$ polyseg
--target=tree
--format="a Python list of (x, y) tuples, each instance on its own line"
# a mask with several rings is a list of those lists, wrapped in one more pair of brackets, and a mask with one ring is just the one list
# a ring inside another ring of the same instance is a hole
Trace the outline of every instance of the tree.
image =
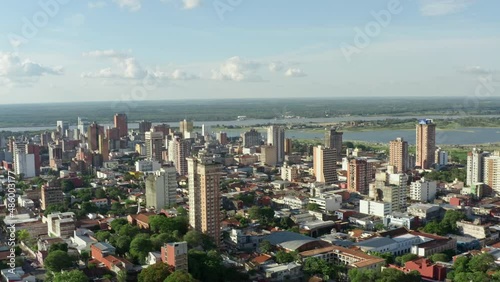
[(61, 181), (61, 188), (62, 188), (65, 193), (66, 191), (66, 193), (71, 191), (75, 189), (75, 187), (72, 181), (65, 179)]
[(290, 263), (296, 260), (298, 256), (297, 253), (293, 252), (286, 252), (282, 250), (281, 250), (276, 253), (276, 261), (279, 263)]
[(121, 270), (117, 273), (117, 277), (116, 277), (118, 282), (126, 282), (127, 280), (127, 271), (125, 270)]
[(141, 271), (138, 276), (138, 282), (156, 282), (163, 281), (170, 275), (171, 271), (170, 267), (166, 264), (164, 263), (157, 263), (153, 265), (151, 265)]
[(99, 231), (95, 233), (96, 239), (100, 242), (104, 242), (108, 240), (111, 236), (111, 233), (108, 231)]
[(111, 221), (110, 225), (113, 231), (118, 232), (122, 226), (129, 224), (127, 220), (123, 218), (118, 218), (120, 219), (115, 219), (112, 221)]
[(61, 251), (68, 252), (68, 247), (67, 243), (53, 243), (49, 248), (48, 253), (50, 253), (54, 251), (60, 250)]
[(67, 210), (67, 208), (63, 205), (65, 204), (51, 204), (50, 206), (49, 204), (44, 212), (45, 216), (46, 215), (53, 213), (60, 212), (66, 212)]
[(348, 272), (348, 276), (350, 281), (353, 282), (359, 282), (376, 281), (380, 278), (381, 274), (378, 272), (374, 270), (368, 270), (350, 269)]
[(270, 242), (271, 241), (265, 240), (263, 240), (259, 245), (260, 251), (264, 253), (268, 253), (272, 250), (272, 246)]
[(146, 234), (138, 234), (131, 242), (129, 251), (132, 256), (142, 264), (146, 263), (145, 262), (146, 257), (151, 250), (152, 252), (152, 243), (148, 235)]
[(101, 188), (97, 188), (95, 191), (95, 197), (99, 199), (102, 198), (106, 198), (107, 196), (105, 191)]
[(65, 272), (61, 272), (55, 273), (53, 278), (53, 282), (88, 282), (89, 278), (85, 275), (85, 273), (79, 270), (71, 270), (73, 271)]
[(187, 210), (183, 207), (179, 207), (175, 210), (177, 211), (177, 216), (187, 216), (188, 214)]
[(468, 264), (469, 269), (473, 272), (485, 272), (490, 269), (494, 265), (495, 259), (491, 254), (487, 253), (482, 253), (484, 254), (477, 255), (471, 258)]
[(183, 270), (176, 270), (167, 277), (164, 281), (165, 282), (193, 282), (195, 281), (191, 274)]
[(191, 248), (202, 246), (204, 250), (216, 248), (214, 242), (213, 244), (212, 238), (205, 234), (195, 230), (191, 230), (186, 233), (184, 237), (184, 241), (186, 241)]
[(444, 262), (449, 262), (450, 260), (449, 256), (443, 253), (437, 253), (430, 256), (430, 260), (433, 262), (439, 262), (437, 261)]
[(140, 232), (139, 228), (137, 226), (133, 226), (128, 224), (121, 226), (118, 233), (119, 233), (120, 236), (128, 236), (132, 238), (139, 234)]
[(318, 275), (318, 274), (322, 275), (324, 280), (328, 280), (334, 276), (336, 271), (333, 265), (329, 264), (324, 260), (320, 258), (316, 257), (310, 257), (305, 260), (303, 268), (304, 272), (311, 276), (314, 275)]
[(90, 252), (85, 250), (83, 250), (80, 255), (80, 259), (84, 262), (85, 265), (87, 265), (89, 260), (91, 256)]
[(395, 259), (393, 254), (388, 252), (384, 253), (376, 252), (371, 252), (368, 254), (373, 255), (382, 258), (386, 260), (386, 264), (391, 264), (395, 262)]
[(385, 268), (381, 273), (381, 278), (376, 281), (379, 282), (397, 282), (406, 281), (405, 278), (405, 273), (397, 269), (391, 268)]
[(59, 250), (55, 250), (57, 251), (50, 252), (47, 256), (44, 262), (45, 267), (49, 270), (55, 272), (59, 272), (64, 269), (71, 267), (73, 263), (70, 257), (67, 253), (67, 252)]
[(250, 219), (256, 220), (260, 218), (260, 208), (257, 206), (252, 206), (248, 211), (248, 215)]
[(94, 213), (98, 212), (99, 209), (95, 203), (89, 202), (83, 202), (81, 206), (81, 210), (83, 210), (86, 214), (89, 213)]
[(418, 258), (418, 256), (414, 254), (408, 253), (410, 254), (406, 254), (402, 256), (401, 257), (400, 261), (402, 266), (403, 265), (406, 263), (406, 262), (414, 260)]
[(308, 203), (307, 208), (310, 211), (319, 211), (320, 209), (318, 204), (314, 203)]
[(18, 231), (16, 238), (17, 238), (18, 242), (23, 242), (27, 241), (30, 237), (30, 233), (25, 229), (21, 229), (23, 230)]
[(173, 235), (166, 233), (162, 233), (160, 234), (155, 234), (151, 236), (151, 240), (153, 248), (153, 249), (158, 250), (166, 243), (176, 241), (177, 237), (176, 239)]

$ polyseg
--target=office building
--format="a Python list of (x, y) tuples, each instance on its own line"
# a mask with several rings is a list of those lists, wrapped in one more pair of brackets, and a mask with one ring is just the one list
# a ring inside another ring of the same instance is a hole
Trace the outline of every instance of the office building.
[[(151, 131), (152, 125), (153, 124), (149, 121), (143, 120), (140, 122), (139, 123), (139, 133), (143, 134), (149, 131)], [(165, 135), (167, 135), (166, 133)]]
[(87, 135), (88, 139), (88, 149), (91, 151), (99, 151), (99, 136), (104, 135), (104, 129), (101, 125), (100, 127), (96, 122), (94, 122), (89, 126)]
[(88, 129), (89, 123), (87, 119), (88, 118), (82, 117), (78, 117), (77, 126), (78, 131), (79, 129), (80, 134), (86, 135)]
[[(229, 143), (228, 136), (227, 138), (227, 133), (225, 132), (219, 132), (216, 134), (216, 138), (218, 142), (222, 145), (225, 145)], [(205, 136), (204, 134), (203, 136)]]
[(272, 145), (276, 147), (277, 161), (279, 164), (283, 163), (285, 158), (285, 131), (284, 127), (272, 125), (268, 128), (267, 135), (267, 143), (268, 145)]
[(277, 159), (277, 152), (276, 154), (277, 149), (276, 146), (268, 145), (262, 145), (261, 148), (260, 162), (264, 165), (271, 166), (276, 166), (278, 162)]
[(188, 121), (185, 119), (182, 121), (180, 121), (180, 126), (179, 130), (182, 134), (185, 139), (186, 135), (187, 134), (193, 132), (193, 129), (194, 125), (192, 121)]
[(422, 178), (422, 179), (415, 181), (410, 184), (410, 196), (411, 200), (422, 202), (431, 202), (435, 199), (437, 190), (437, 185), (436, 181), (429, 181)]
[(146, 206), (149, 208), (154, 208), (157, 212), (167, 207), (171, 207), (176, 204), (177, 196), (177, 181), (176, 179), (177, 173), (175, 168), (171, 166), (165, 166), (158, 170), (153, 173), (148, 175), (146, 179)]
[(313, 148), (313, 168), (317, 183), (318, 182), (324, 183), (328, 185), (333, 184), (337, 181), (336, 162), (336, 150), (333, 148), (326, 148), (322, 146), (318, 146)]
[(440, 148), (437, 148), (435, 154), (435, 163), (439, 165), (440, 166), (446, 166), (448, 163), (448, 153)]
[(435, 161), (436, 141), (436, 126), (431, 119), (422, 119), (416, 126), (416, 166), (417, 166), (423, 169), (429, 169)]
[(57, 213), (53, 213), (46, 216), (47, 218), (47, 222), (48, 232), (49, 236), (55, 237), (68, 238), (73, 236), (76, 228), (75, 226), (76, 218), (74, 212), (66, 212), (62, 213), (58, 212)]
[(285, 141), (285, 145), (284, 149), (285, 151), (285, 155), (291, 155), (292, 153), (292, 139), (290, 138), (286, 138)]
[(483, 166), (485, 157), (489, 157), (489, 153), (488, 153), (474, 147), (471, 152), (468, 152), (467, 159), (467, 172), (466, 185), (471, 186), (477, 183), (482, 183), (484, 180), (484, 173)]
[(146, 158), (147, 157), (148, 159), (155, 160), (161, 162), (162, 162), (163, 158), (162, 160), (163, 142), (164, 136), (162, 132), (157, 132), (149, 131), (145, 133)]
[(64, 200), (63, 191), (61, 187), (55, 187), (49, 183), (42, 186), (40, 192), (40, 198), (41, 208), (42, 210), (46, 210), (48, 206), (63, 203)]
[(245, 148), (249, 148), (255, 146), (260, 146), (262, 142), (262, 135), (258, 131), (254, 129), (250, 129), (250, 130), (243, 133), (241, 135), (243, 145)]
[(193, 229), (208, 235), (214, 240), (217, 245), (220, 245), (221, 235), (220, 225), (221, 217), (221, 206), (222, 202), (220, 189), (221, 165), (213, 163), (210, 159), (189, 157), (188, 160), (188, 165), (189, 205), (189, 222)]
[(366, 200), (360, 200), (359, 204), (360, 208), (359, 207), (359, 212), (363, 214), (374, 215), (374, 216), (383, 217), (389, 214), (392, 212), (391, 203), (385, 202)]
[(408, 168), (409, 157), (408, 152), (408, 143), (401, 138), (397, 138), (396, 140), (390, 141), (389, 164), (394, 167), (394, 171), (399, 173), (400, 172), (405, 172)]
[(347, 181), (348, 191), (352, 192), (356, 192), (362, 194), (367, 195), (369, 191), (369, 184), (373, 178), (374, 170), (371, 164), (365, 159), (359, 158), (353, 159), (349, 162), (347, 177)]
[(172, 161), (179, 175), (186, 175), (188, 172), (188, 166), (186, 158), (190, 157), (191, 153), (191, 144), (190, 140), (184, 139), (178, 138), (180, 137), (176, 137), (171, 141), (169, 143), (168, 153), (169, 161), (171, 157)]
[(341, 160), (342, 148), (343, 136), (343, 132), (337, 131), (337, 128), (331, 127), (325, 134), (325, 147), (335, 149), (336, 151), (336, 160)]
[(188, 246), (187, 242), (173, 242), (171, 243), (165, 243), (161, 248), (161, 256), (162, 262), (166, 263), (176, 271), (181, 270), (188, 271)]
[(484, 158), (484, 183), (492, 190), (495, 195), (500, 195), (500, 156), (490, 156)]
[(129, 136), (128, 135), (128, 122), (127, 115), (122, 113), (118, 113), (114, 115), (114, 127), (119, 129), (119, 136), (120, 138)]
[(290, 182), (294, 181), (299, 178), (299, 168), (295, 165), (294, 165), (289, 166), (286, 162), (283, 167), (281, 169), (281, 176), (282, 180), (290, 181)]
[(407, 184), (408, 179), (407, 175), (403, 174), (397, 174), (382, 172), (376, 174), (375, 181), (370, 188), (373, 187), (374, 191), (370, 191), (370, 196), (374, 198), (377, 201), (381, 201), (391, 203), (391, 211), (404, 211), (406, 207), (407, 203), (406, 201), (408, 193)]
[(57, 121), (56, 127), (56, 131), (59, 132), (61, 137), (67, 137), (66, 133), (69, 128), (69, 123), (64, 121)]

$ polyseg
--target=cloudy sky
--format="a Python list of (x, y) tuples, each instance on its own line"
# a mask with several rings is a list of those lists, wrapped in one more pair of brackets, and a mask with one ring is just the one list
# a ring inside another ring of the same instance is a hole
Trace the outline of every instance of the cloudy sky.
[(363, 1), (303, 0), (43, 0), (39, 1), (0, 1), (0, 103), (139, 100), (217, 98), (394, 96), (471, 96), (482, 77), (491, 78), (500, 90), (500, 21), (498, 17), (500, 2), (495, 0), (367, 0)]

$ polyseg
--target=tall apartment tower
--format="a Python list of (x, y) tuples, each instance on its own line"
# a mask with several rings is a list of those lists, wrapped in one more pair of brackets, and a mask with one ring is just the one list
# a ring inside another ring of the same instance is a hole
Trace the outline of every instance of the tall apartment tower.
[(17, 175), (22, 175), (26, 178), (32, 177), (36, 176), (35, 155), (28, 153), (29, 144), (25, 142), (15, 142), (13, 145), (14, 153), (13, 151), (14, 171)]
[(214, 239), (215, 243), (219, 246), (221, 238), (220, 222), (221, 218), (221, 206), (222, 202), (220, 189), (221, 165), (213, 163), (210, 159), (188, 157), (189, 209), (189, 223), (194, 229), (200, 232), (205, 233)]
[(369, 191), (369, 184), (372, 180), (373, 170), (372, 166), (368, 163), (366, 159), (357, 158), (353, 159), (349, 162), (347, 180), (348, 191), (353, 192), (357, 192), (361, 194), (367, 195)]
[(263, 165), (272, 166), (276, 166), (277, 162), (277, 159), (276, 146), (270, 145), (262, 145), (261, 148), (260, 146), (261, 150), (260, 160)]
[(41, 187), (41, 196), (40, 194), (41, 208), (42, 210), (46, 210), (49, 205), (62, 203), (64, 201), (64, 197), (63, 192), (61, 187), (56, 187), (52, 186), (49, 182), (49, 184), (46, 184)]
[(128, 122), (127, 115), (122, 113), (118, 113), (114, 115), (114, 127), (117, 128), (118, 128), (120, 138), (129, 136), (128, 135)]
[(284, 127), (272, 125), (268, 128), (267, 135), (267, 142), (268, 146), (270, 144), (276, 147), (277, 155), (276, 159), (278, 163), (283, 163), (285, 158), (285, 131)]
[(436, 143), (436, 126), (431, 119), (424, 119), (420, 120), (416, 127), (416, 165), (423, 169), (427, 169), (431, 167), (435, 160)]
[(158, 211), (166, 207), (171, 207), (176, 204), (177, 186), (177, 182), (176, 178), (177, 174), (175, 167), (169, 166), (164, 166), (159, 170), (154, 172), (153, 174), (149, 174), (146, 180), (146, 207), (151, 208), (151, 207)]
[(57, 121), (56, 124), (56, 128), (58, 132), (59, 132), (61, 137), (66, 137), (66, 133), (69, 128), (69, 123), (64, 121)]
[(77, 124), (77, 128), (80, 132), (82, 135), (86, 135), (89, 124), (87, 118), (83, 117), (78, 117)]
[(290, 138), (286, 138), (285, 141), (284, 152), (285, 150), (285, 155), (291, 155), (292, 153), (292, 139)]
[(142, 120), (143, 121), (139, 122), (139, 131), (142, 135), (143, 134), (151, 130), (152, 124), (150, 121)]
[(483, 166), (485, 157), (489, 156), (490, 154), (474, 147), (471, 152), (468, 152), (467, 159), (467, 170), (466, 185), (471, 186), (477, 183), (482, 183), (484, 180), (484, 173)]
[(322, 146), (318, 146), (313, 148), (313, 168), (315, 177), (317, 182), (321, 182), (328, 185), (333, 184), (337, 181), (336, 162), (336, 156), (337, 156), (335, 148), (326, 148)]
[[(229, 143), (228, 136), (227, 138), (227, 133), (225, 132), (219, 132), (217, 133), (216, 134), (216, 138), (218, 142), (222, 145), (225, 145)], [(203, 136), (205, 136), (204, 134)]]
[(88, 130), (87, 136), (88, 138), (88, 147), (90, 151), (98, 151), (99, 149), (99, 136), (104, 135), (104, 127), (100, 126), (95, 122), (89, 125)]
[(341, 160), (342, 146), (343, 136), (343, 132), (337, 131), (337, 129), (333, 127), (332, 126), (325, 134), (325, 147), (330, 148), (332, 148), (336, 150), (336, 158), (337, 160)]
[(495, 156), (491, 156), (487, 157), (484, 158), (484, 183), (489, 186), (488, 187), (492, 189), (493, 193), (496, 195), (500, 195), (500, 156), (496, 155)]
[(188, 121), (185, 119), (182, 121), (180, 121), (180, 125), (179, 130), (183, 135), (184, 138), (185, 136), (185, 134), (189, 132), (189, 133), (193, 131), (193, 129), (194, 125), (192, 121)]
[(162, 158), (163, 142), (164, 137), (162, 132), (157, 132), (149, 131), (145, 133), (145, 135), (146, 155), (148, 159), (156, 160), (157, 161), (162, 162)]
[(243, 146), (247, 148), (255, 146), (259, 146), (261, 145), (262, 137), (261, 133), (254, 129), (250, 129), (250, 130), (245, 132), (241, 134), (242, 142), (243, 142)]
[(190, 140), (177, 138), (174, 143), (176, 156), (175, 156), (173, 161), (176, 169), (180, 176), (181, 175), (186, 175), (188, 172), (188, 165), (187, 160), (186, 158), (190, 157), (191, 153), (191, 144)]
[(408, 152), (408, 143), (401, 138), (396, 138), (396, 140), (390, 141), (390, 149), (389, 164), (394, 167), (394, 172), (405, 172), (408, 168), (409, 157)]
[(187, 242), (173, 242), (169, 243), (165, 243), (163, 247), (161, 247), (161, 258), (164, 263), (166, 263), (175, 270), (183, 270), (188, 271), (188, 246)]

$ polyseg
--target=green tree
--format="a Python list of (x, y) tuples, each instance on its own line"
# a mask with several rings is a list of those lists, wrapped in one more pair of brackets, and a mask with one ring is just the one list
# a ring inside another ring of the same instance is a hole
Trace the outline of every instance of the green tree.
[(170, 267), (166, 264), (164, 263), (157, 263), (153, 265), (151, 265), (141, 271), (138, 276), (138, 282), (156, 282), (163, 281), (170, 275), (171, 271)]
[(49, 248), (48, 253), (50, 254), (51, 252), (58, 251), (63, 251), (67, 253), (68, 251), (68, 247), (67, 243), (53, 243)]
[(319, 205), (314, 203), (308, 203), (307, 208), (310, 211), (319, 211), (320, 209)]
[(433, 262), (449, 262), (450, 260), (449, 256), (443, 253), (437, 253), (430, 256), (430, 260)]
[(259, 245), (260, 251), (264, 253), (268, 253), (272, 250), (272, 246), (270, 242), (271, 241), (265, 240), (263, 240)]
[(55, 250), (57, 251), (50, 252), (47, 256), (44, 262), (45, 267), (49, 270), (55, 272), (59, 272), (64, 269), (71, 267), (73, 263), (70, 257), (67, 253), (67, 252), (59, 250)]
[(418, 256), (414, 254), (408, 253), (410, 254), (406, 254), (402, 256), (401, 257), (401, 261), (400, 259), (401, 265), (404, 265), (406, 262), (414, 260), (418, 258)]
[(108, 231), (98, 231), (95, 233), (96, 239), (100, 242), (104, 242), (108, 240), (111, 236), (111, 233)]
[(491, 254), (487, 253), (483, 253), (472, 257), (470, 260), (468, 264), (468, 268), (473, 272), (485, 272), (487, 271), (494, 266), (495, 259)]
[(23, 229), (18, 231), (16, 238), (18, 241), (19, 242), (26, 242), (30, 237), (30, 233), (25, 229)]
[(113, 231), (118, 232), (122, 226), (127, 225), (128, 223), (127, 219), (121, 218), (117, 219), (113, 219), (115, 220), (111, 221), (110, 225)]
[(376, 281), (380, 278), (381, 274), (375, 270), (368, 270), (350, 269), (348, 272), (348, 276), (350, 281), (353, 282), (361, 282)]
[(61, 181), (61, 188), (63, 188), (63, 191), (66, 192), (66, 193), (71, 191), (75, 189), (75, 187), (72, 181), (68, 180), (67, 181), (66, 179)]
[(101, 188), (97, 188), (95, 191), (95, 197), (99, 199), (104, 198), (108, 197), (107, 196), (105, 191)]
[(85, 265), (87, 265), (89, 260), (91, 256), (90, 252), (85, 250), (83, 251), (82, 251), (80, 255), (80, 259), (84, 262)]
[(281, 250), (276, 253), (276, 261), (279, 263), (290, 263), (297, 260), (298, 258), (298, 256), (296, 252), (286, 252), (282, 250)]
[(187, 272), (183, 270), (176, 270), (167, 277), (164, 281), (165, 282), (192, 282), (196, 281), (192, 276), (192, 275)]
[(191, 248), (197, 247), (200, 246), (204, 249), (206, 250), (215, 248), (215, 244), (213, 242), (212, 238), (205, 234), (195, 230), (191, 230), (186, 233), (184, 237), (184, 241), (186, 241)]
[(152, 252), (152, 243), (148, 235), (146, 234), (138, 234), (131, 242), (129, 251), (132, 256), (143, 265), (145, 262), (146, 257), (151, 250)]
[(407, 281), (405, 280), (406, 276), (405, 273), (397, 269), (391, 268), (385, 268), (381, 273), (381, 278), (376, 281), (379, 282), (396, 282)]
[(335, 275), (335, 269), (333, 265), (329, 264), (324, 260), (320, 258), (314, 257), (310, 257), (305, 260), (304, 264), (303, 269), (305, 273), (311, 276), (316, 275), (322, 275), (324, 280), (329, 280), (329, 279), (334, 277)]
[(65, 272), (57, 272), (55, 273), (52, 281), (55, 282), (88, 282), (89, 278), (82, 271), (78, 270), (71, 270), (73, 271)]
[(132, 238), (139, 234), (140, 233), (140, 229), (136, 226), (132, 226), (132, 225), (127, 224), (122, 226), (121, 225), (119, 232), (117, 233), (121, 236), (128, 236)]
[(117, 282), (126, 282), (127, 280), (127, 271), (125, 270), (120, 270), (117, 274)]

